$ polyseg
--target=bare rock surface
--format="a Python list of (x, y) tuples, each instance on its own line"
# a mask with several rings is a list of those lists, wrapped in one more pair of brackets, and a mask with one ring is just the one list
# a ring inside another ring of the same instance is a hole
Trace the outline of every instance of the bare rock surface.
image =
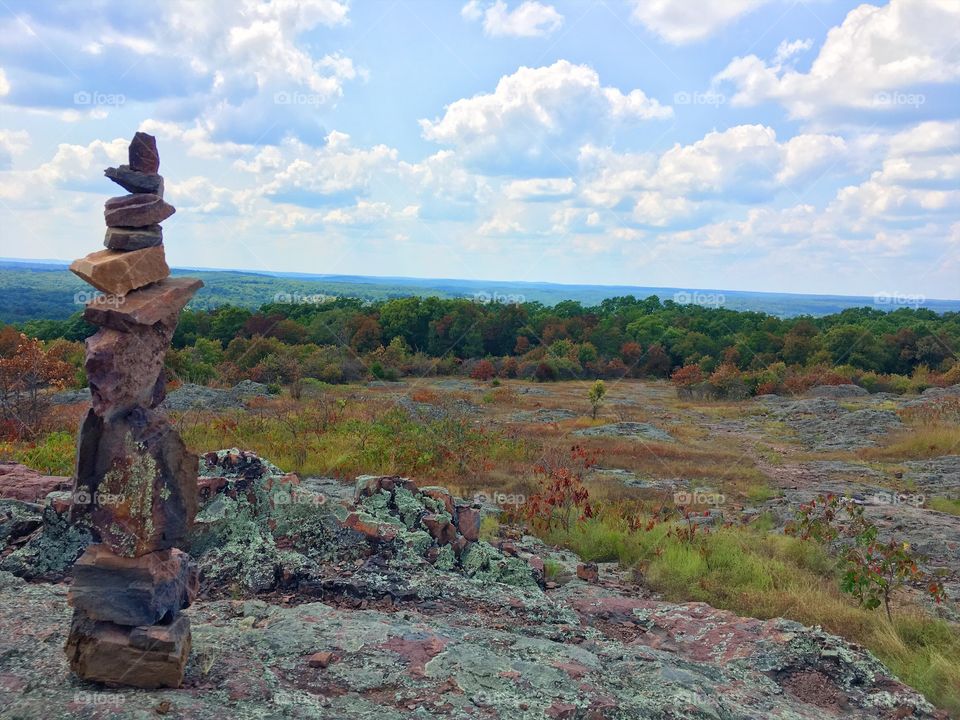
[(573, 432), (573, 436), (586, 437), (625, 437), (660, 442), (673, 442), (674, 438), (667, 432), (649, 423), (635, 422), (620, 422), (616, 423), (581, 429)]
[(47, 476), (19, 463), (7, 461), (0, 461), (0, 498), (8, 498), (30, 502), (42, 501), (51, 491), (68, 489), (72, 483), (70, 478), (59, 476)]

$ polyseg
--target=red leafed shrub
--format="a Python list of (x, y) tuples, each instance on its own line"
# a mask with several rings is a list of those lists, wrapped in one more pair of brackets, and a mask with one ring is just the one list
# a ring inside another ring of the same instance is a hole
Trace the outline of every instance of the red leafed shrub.
[(470, 373), (470, 377), (477, 380), (484, 381), (490, 380), (495, 376), (496, 372), (494, 365), (488, 360), (479, 360)]
[(583, 482), (584, 476), (596, 463), (596, 455), (585, 450), (579, 446), (572, 446), (569, 457), (553, 462), (546, 461), (535, 467), (535, 473), (538, 479), (539, 491), (528, 499), (524, 507), (524, 513), (528, 522), (539, 529), (548, 531), (557, 523), (565, 532), (569, 532), (574, 522), (581, 522), (593, 516), (593, 509), (589, 501), (589, 493)]
[(19, 334), (14, 352), (8, 357), (0, 357), (0, 419), (6, 434), (18, 438), (34, 438), (50, 406), (48, 390), (61, 389), (74, 374), (74, 368), (67, 363), (48, 354), (39, 340)]
[(674, 384), (679, 387), (684, 387), (701, 383), (704, 379), (702, 370), (699, 365), (686, 365), (672, 372), (671, 379)]

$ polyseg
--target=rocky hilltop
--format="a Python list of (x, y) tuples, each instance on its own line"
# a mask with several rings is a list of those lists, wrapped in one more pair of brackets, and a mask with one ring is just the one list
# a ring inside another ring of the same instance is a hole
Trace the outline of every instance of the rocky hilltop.
[[(923, 698), (896, 680), (871, 654), (823, 631), (788, 621), (747, 619), (697, 603), (673, 604), (653, 599), (614, 569), (581, 564), (577, 558), (522, 535), (485, 542), (478, 533), (484, 506), (458, 500), (442, 489), (395, 477), (361, 477), (353, 489), (334, 480), (297, 478), (251, 453), (233, 449), (201, 456), (197, 521), (186, 545), (201, 569), (199, 599), (184, 612), (192, 624), (193, 648), (181, 688), (164, 690), (109, 688), (73, 677), (60, 647), (70, 623), (69, 584), (36, 581), (42, 557), (47, 580), (58, 580), (90, 539), (80, 529), (66, 533), (64, 492), (55, 489), (40, 502), (1, 500), (0, 535), (7, 542), (0, 580), (0, 716), (7, 718), (109, 717), (114, 718), (437, 718), (940, 718)], [(561, 583), (545, 581), (545, 562), (564, 576)]]

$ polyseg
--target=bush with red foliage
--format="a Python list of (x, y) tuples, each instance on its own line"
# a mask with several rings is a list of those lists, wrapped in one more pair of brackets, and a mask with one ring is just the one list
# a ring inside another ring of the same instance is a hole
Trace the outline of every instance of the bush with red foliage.
[(470, 373), (470, 377), (475, 380), (486, 381), (491, 379), (495, 376), (496, 372), (494, 365), (488, 360), (484, 359), (477, 362)]
[(589, 492), (583, 482), (584, 476), (597, 462), (596, 454), (589, 452), (580, 446), (572, 446), (569, 457), (553, 462), (544, 461), (534, 469), (539, 481), (539, 491), (528, 499), (523, 508), (525, 519), (538, 529), (548, 531), (556, 524), (560, 525), (565, 532), (569, 532), (574, 521), (581, 522), (593, 516), (594, 512), (589, 500)]

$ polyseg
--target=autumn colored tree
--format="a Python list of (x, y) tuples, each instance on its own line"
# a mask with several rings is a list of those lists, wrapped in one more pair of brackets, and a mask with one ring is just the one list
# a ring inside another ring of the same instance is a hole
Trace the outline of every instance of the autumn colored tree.
[(16, 437), (30, 439), (35, 437), (49, 408), (49, 391), (63, 388), (75, 372), (73, 366), (47, 353), (41, 341), (20, 334), (14, 354), (0, 358), (0, 415), (7, 433)]

